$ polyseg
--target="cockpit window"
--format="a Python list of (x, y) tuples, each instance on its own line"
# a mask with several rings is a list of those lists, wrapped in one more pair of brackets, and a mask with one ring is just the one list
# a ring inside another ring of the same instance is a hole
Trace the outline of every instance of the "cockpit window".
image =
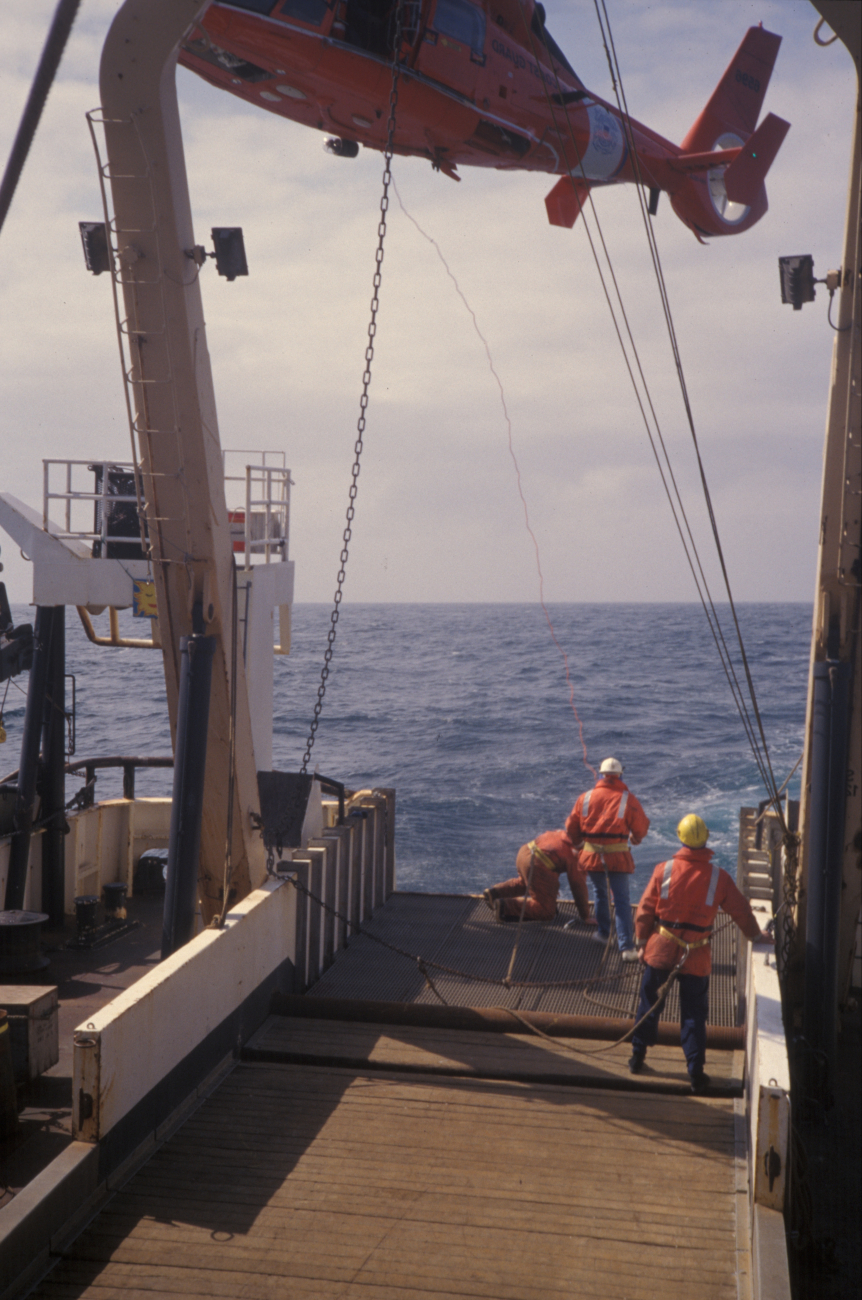
[(483, 12), (467, 0), (437, 0), (433, 23), (433, 27), (436, 31), (470, 47), (475, 54), (481, 54), (484, 46), (485, 32), (485, 17)]

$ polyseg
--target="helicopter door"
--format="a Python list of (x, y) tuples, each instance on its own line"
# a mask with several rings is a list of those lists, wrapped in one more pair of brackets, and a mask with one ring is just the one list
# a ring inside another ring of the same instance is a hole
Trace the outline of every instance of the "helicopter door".
[(466, 0), (436, 0), (433, 13), (426, 27), (416, 58), (416, 69), (430, 78), (451, 88), (471, 101), (475, 99), (477, 75), (485, 62), (485, 13), (478, 5)]

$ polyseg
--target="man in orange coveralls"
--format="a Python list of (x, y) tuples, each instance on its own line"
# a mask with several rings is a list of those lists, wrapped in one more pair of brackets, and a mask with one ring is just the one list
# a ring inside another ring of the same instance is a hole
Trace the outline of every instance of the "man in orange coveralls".
[[(751, 941), (771, 937), (762, 931), (749, 903), (727, 872), (712, 863), (713, 853), (705, 847), (710, 832), (700, 817), (692, 813), (681, 819), (676, 832), (683, 846), (672, 859), (657, 865), (636, 911), (635, 926), (640, 958), (645, 966), (636, 1020), (648, 1014), (671, 970), (682, 963), (678, 978), (680, 1005), (681, 1041), (694, 1094), (704, 1093), (709, 1085), (709, 1076), (704, 1073), (709, 979), (711, 968), (710, 931), (718, 910), (726, 911)], [(658, 1015), (648, 1017), (633, 1035), (629, 1070), (635, 1074), (641, 1071), (648, 1046), (656, 1043)]]
[(567, 821), (565, 829), (579, 854), (581, 869), (590, 872), (596, 898), (597, 939), (607, 943), (610, 930), (609, 886), (614, 898), (617, 939), (623, 962), (636, 961), (628, 877), (636, 870), (628, 844), (638, 845), (647, 833), (650, 823), (638, 801), (622, 780), (623, 766), (616, 758), (608, 758), (601, 763), (599, 779), (593, 789), (579, 796)]
[(579, 867), (578, 855), (565, 831), (555, 830), (543, 833), (519, 849), (516, 859), (517, 876), (485, 890), (483, 896), (498, 921), (519, 920), (523, 909), (523, 920), (549, 920), (555, 917), (561, 873), (566, 873), (580, 918), (590, 925), (588, 896), (584, 874)]

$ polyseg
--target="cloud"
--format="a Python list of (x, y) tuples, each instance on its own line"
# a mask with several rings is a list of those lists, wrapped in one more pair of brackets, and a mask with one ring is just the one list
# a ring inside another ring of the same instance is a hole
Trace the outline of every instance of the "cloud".
[[(741, 599), (810, 599), (831, 346), (823, 292), (801, 314), (779, 304), (778, 255), (811, 250), (818, 275), (840, 260), (856, 74), (842, 46), (818, 49), (810, 39), (817, 13), (806, 3), (644, 3), (610, 10), (629, 106), (635, 116), (677, 142), (697, 116), (749, 24), (760, 21), (785, 36), (765, 107), (791, 120), (793, 127), (769, 177), (770, 212), (750, 233), (700, 247), (662, 199), (655, 224), (691, 399), (736, 594)], [(334, 587), (359, 404), (381, 188), (382, 156), (364, 149), (354, 162), (324, 155), (321, 134), (259, 112), (180, 70), (178, 82), (197, 240), (208, 244), (212, 224), (243, 225), (251, 276), (228, 285), (207, 265), (202, 284), (223, 446), (284, 449), (295, 480), (291, 536), (299, 600), (328, 600)], [(459, 186), (417, 159), (395, 159), (395, 175), (406, 209), (439, 244), (482, 328), (503, 386), (549, 600), (696, 599), (581, 223), (571, 233), (548, 226), (543, 201), (549, 177), (466, 168)], [(500, 396), (482, 343), (438, 256), (392, 198), (366, 441), (346, 595), (353, 600), (535, 600), (536, 563), (515, 481)], [(99, 184), (83, 112), (97, 103), (99, 52), (116, 4), (93, 0), (82, 8), (0, 244), (3, 487), (39, 507), (43, 456), (128, 457), (129, 447), (109, 286), (84, 271), (76, 222), (100, 216)], [(694, 458), (634, 192), (623, 187), (596, 193), (596, 207), (676, 472), (710, 573), (715, 572)], [(54, 6), (36, 1), (4, 23), (0, 149), (7, 154)], [(606, 60), (591, 9), (549, 2), (547, 25), (595, 93), (611, 97)], [(15, 601), (30, 598), (28, 569), (4, 541), (5, 576)], [(613, 547), (613, 580), (599, 559)]]

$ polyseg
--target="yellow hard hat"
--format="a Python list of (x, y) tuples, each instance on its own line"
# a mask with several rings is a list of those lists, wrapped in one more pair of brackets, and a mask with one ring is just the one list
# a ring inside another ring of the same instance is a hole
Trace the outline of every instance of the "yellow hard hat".
[(701, 818), (695, 814), (687, 814), (679, 823), (677, 829), (677, 836), (684, 845), (694, 848), (702, 848), (706, 843), (709, 836), (709, 829)]

